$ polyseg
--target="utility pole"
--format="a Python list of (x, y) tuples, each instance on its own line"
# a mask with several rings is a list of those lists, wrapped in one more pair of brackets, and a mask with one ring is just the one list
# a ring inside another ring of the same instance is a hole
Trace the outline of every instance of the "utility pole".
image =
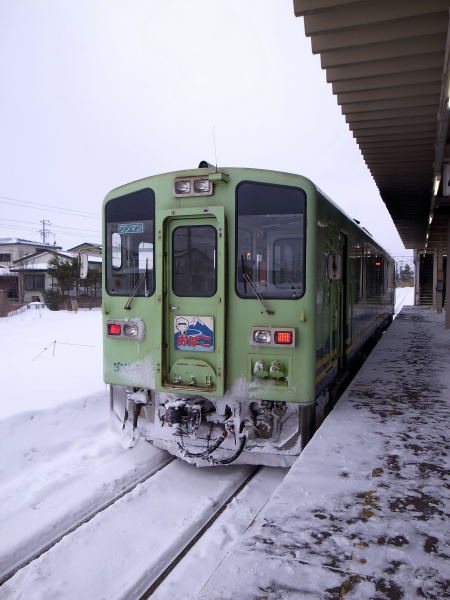
[(46, 244), (46, 239), (48, 235), (52, 233), (51, 231), (47, 230), (46, 229), (46, 225), (51, 225), (50, 221), (43, 219), (40, 221), (42, 224), (42, 230), (40, 230), (40, 233), (42, 237), (42, 240), (43, 244)]

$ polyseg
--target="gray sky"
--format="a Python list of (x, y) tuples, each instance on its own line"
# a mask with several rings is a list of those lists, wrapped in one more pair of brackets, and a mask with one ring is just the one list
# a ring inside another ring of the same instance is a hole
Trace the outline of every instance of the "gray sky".
[(58, 245), (68, 248), (84, 241), (100, 242), (102, 200), (110, 188), (157, 173), (195, 167), (202, 158), (214, 162), (213, 127), (215, 131), (218, 163), (222, 166), (258, 167), (293, 172), (309, 177), (351, 216), (357, 218), (394, 256), (407, 254), (337, 104), (316, 56), (312, 56), (310, 42), (304, 35), (303, 19), (295, 18), (291, 0), (0, 0), (0, 236), (39, 240), (40, 219), (49, 220)]

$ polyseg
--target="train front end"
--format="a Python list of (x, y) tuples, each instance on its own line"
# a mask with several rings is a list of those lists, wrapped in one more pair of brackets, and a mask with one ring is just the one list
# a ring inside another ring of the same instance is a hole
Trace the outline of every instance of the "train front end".
[[(259, 170), (203, 168), (151, 177), (112, 191), (104, 203), (104, 380), (111, 388), (111, 412), (113, 424), (132, 445), (140, 437), (198, 466), (238, 463), (290, 466), (306, 441), (314, 398), (314, 284), (306, 285), (306, 274), (314, 272), (314, 253), (306, 252), (306, 240), (313, 241), (314, 228), (307, 232), (307, 197), (314, 194), (312, 183), (298, 176)], [(308, 201), (308, 220), (314, 220), (314, 203)]]

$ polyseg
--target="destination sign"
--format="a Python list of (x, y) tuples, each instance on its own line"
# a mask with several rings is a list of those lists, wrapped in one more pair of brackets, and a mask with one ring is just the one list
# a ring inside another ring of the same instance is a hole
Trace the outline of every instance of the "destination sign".
[(143, 233), (144, 228), (143, 223), (129, 223), (127, 224), (119, 224), (118, 227), (118, 233), (120, 234), (137, 233)]

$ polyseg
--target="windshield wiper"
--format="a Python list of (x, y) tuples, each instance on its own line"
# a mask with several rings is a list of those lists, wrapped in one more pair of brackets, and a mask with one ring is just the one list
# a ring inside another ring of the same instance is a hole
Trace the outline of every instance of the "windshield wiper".
[(144, 281), (145, 285), (144, 289), (144, 293), (145, 297), (149, 297), (148, 280), (148, 259), (146, 259), (145, 270), (139, 277), (136, 284), (133, 289), (126, 303), (123, 308), (127, 310), (131, 309), (131, 305), (132, 301), (136, 294), (142, 282)]
[(244, 284), (245, 292), (247, 292), (245, 283), (248, 283), (256, 297), (260, 302), (264, 308), (267, 314), (274, 314), (273, 310), (269, 308), (260, 292), (256, 288), (255, 284), (250, 275), (246, 272), (244, 259), (244, 255), (241, 255), (242, 277)]

